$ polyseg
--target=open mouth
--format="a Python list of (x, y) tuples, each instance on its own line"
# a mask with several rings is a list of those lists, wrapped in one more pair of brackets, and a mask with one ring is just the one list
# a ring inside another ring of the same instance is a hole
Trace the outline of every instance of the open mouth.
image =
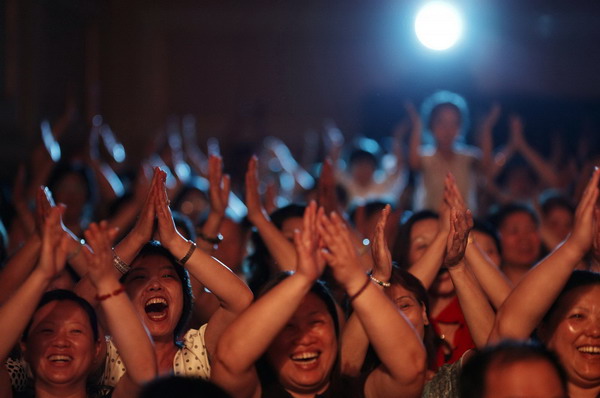
[(72, 359), (70, 356), (58, 354), (56, 354), (48, 356), (48, 360), (53, 363), (67, 363), (71, 361)]
[(600, 346), (594, 346), (588, 345), (586, 346), (582, 346), (577, 348), (579, 352), (586, 354), (599, 355), (600, 355)]
[(145, 304), (145, 311), (148, 316), (151, 320), (158, 321), (165, 319), (167, 317), (168, 309), (168, 304), (165, 298), (159, 297), (155, 297), (148, 300)]
[(291, 360), (297, 363), (302, 364), (308, 364), (315, 363), (318, 359), (321, 353), (317, 352), (301, 352), (303, 353), (299, 353), (291, 355)]

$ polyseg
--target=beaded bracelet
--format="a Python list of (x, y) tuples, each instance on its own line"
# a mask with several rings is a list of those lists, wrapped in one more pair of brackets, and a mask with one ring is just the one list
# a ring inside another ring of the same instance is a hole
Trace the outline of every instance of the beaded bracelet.
[(181, 266), (184, 266), (192, 255), (195, 250), (197, 246), (195, 242), (191, 240), (189, 240), (190, 246), (185, 256), (184, 257), (177, 261)]
[(113, 254), (113, 266), (123, 275), (130, 271), (130, 265), (126, 263), (118, 256), (113, 248), (112, 250)]
[(95, 298), (98, 301), (103, 301), (113, 296), (116, 296), (120, 294), (125, 291), (124, 287), (122, 286), (120, 286), (120, 287), (111, 293), (110, 293), (103, 295), (96, 295)]
[(370, 279), (371, 278), (367, 277), (363, 286), (358, 290), (359, 291), (349, 298), (349, 302), (350, 304), (360, 295), (364, 292), (370, 283)]
[(376, 278), (372, 275), (372, 271), (369, 271), (368, 274), (369, 278), (374, 282), (379, 285), (385, 288), (390, 287), (392, 283), (388, 282), (382, 281)]

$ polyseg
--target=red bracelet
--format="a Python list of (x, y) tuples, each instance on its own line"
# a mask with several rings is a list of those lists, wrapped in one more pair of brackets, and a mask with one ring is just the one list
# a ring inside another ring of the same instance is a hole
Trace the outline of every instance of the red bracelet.
[(119, 295), (121, 293), (125, 291), (124, 287), (122, 286), (120, 286), (120, 287), (111, 293), (110, 293), (103, 295), (96, 295), (95, 298), (98, 301), (103, 301), (113, 296)]
[(369, 285), (371, 281), (371, 280), (368, 275), (366, 279), (366, 280), (362, 287), (353, 295), (349, 297), (349, 302), (350, 304), (359, 296), (364, 292)]

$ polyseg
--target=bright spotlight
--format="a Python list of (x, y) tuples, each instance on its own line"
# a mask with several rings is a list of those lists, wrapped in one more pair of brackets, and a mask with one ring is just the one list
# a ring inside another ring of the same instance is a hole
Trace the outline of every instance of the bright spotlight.
[(462, 33), (463, 27), (462, 17), (456, 8), (447, 2), (443, 1), (431, 1), (422, 7), (418, 13), (415, 20), (415, 32), (419, 40), (424, 46), (437, 51), (445, 50), (453, 46), (460, 38)]

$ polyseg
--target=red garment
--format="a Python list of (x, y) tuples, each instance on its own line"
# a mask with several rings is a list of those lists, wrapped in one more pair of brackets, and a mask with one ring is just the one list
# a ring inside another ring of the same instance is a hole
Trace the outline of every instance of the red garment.
[(462, 357), (466, 351), (475, 347), (474, 343), (471, 336), (468, 328), (457, 297), (455, 297), (441, 313), (435, 318), (431, 322), (437, 335), (442, 336), (438, 325), (439, 323), (450, 324), (459, 324), (454, 336), (452, 343), (453, 349), (448, 359), (446, 357), (443, 344), (437, 349), (436, 362), (438, 367), (448, 363), (453, 363)]

